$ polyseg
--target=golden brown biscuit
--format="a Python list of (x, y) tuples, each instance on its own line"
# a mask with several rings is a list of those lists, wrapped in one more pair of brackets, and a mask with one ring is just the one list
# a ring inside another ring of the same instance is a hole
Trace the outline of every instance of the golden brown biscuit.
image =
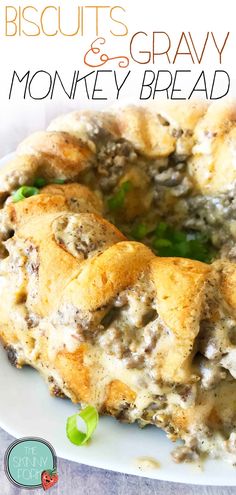
[(195, 142), (192, 157), (189, 162), (189, 171), (194, 180), (196, 188), (205, 194), (214, 195), (221, 193), (226, 192), (232, 188), (236, 180), (235, 166), (234, 165), (235, 160), (236, 138), (235, 124), (236, 120), (236, 110), (235, 103), (229, 102), (228, 104), (222, 103), (216, 103), (210, 106), (203, 119), (200, 119), (195, 128), (194, 136)]

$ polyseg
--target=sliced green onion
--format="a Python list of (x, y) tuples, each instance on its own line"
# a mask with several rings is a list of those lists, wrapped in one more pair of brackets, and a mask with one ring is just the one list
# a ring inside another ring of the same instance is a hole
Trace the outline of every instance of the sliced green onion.
[(28, 186), (24, 185), (22, 186), (17, 190), (15, 192), (12, 197), (12, 199), (14, 203), (25, 199), (32, 196), (37, 195), (40, 191), (38, 190), (48, 184), (63, 184), (65, 183), (65, 179), (56, 178), (51, 181), (47, 182), (47, 180), (39, 177), (34, 180), (34, 182), (33, 186)]
[(12, 199), (14, 203), (17, 202), (18, 202), (27, 198), (38, 194), (39, 193), (39, 189), (37, 187), (29, 186), (22, 186), (13, 194)]
[(155, 230), (155, 236), (160, 237), (164, 237), (164, 235), (169, 227), (167, 223), (165, 222), (160, 222), (157, 226)]
[(39, 177), (34, 180), (34, 184), (33, 185), (38, 188), (41, 188), (49, 184), (63, 184), (65, 183), (65, 179), (60, 178), (56, 178), (51, 180), (47, 180), (44, 178)]
[(126, 195), (132, 188), (133, 186), (131, 181), (127, 181), (123, 183), (122, 183), (120, 187), (116, 193), (107, 200), (107, 204), (110, 211), (119, 209), (123, 207)]
[[(70, 441), (74, 444), (80, 446), (85, 445), (91, 437), (97, 426), (99, 417), (97, 411), (95, 407), (89, 405), (84, 409), (77, 413), (71, 416), (67, 419), (66, 430), (67, 436)], [(78, 416), (83, 419), (86, 425), (86, 433), (79, 431), (77, 425), (77, 420)]]
[(49, 182), (52, 184), (63, 184), (65, 183), (65, 179), (56, 178), (52, 180)]
[(175, 230), (173, 230), (171, 234), (170, 232), (170, 237), (171, 237), (173, 242), (180, 243), (184, 242), (183, 243), (188, 241), (186, 232)]
[(133, 228), (131, 231), (131, 236), (136, 239), (138, 240), (142, 240), (150, 231), (150, 229), (143, 223), (141, 223), (137, 225), (133, 227)]
[(38, 188), (40, 188), (44, 187), (47, 183), (46, 179), (42, 178), (37, 178), (34, 180), (34, 184), (33, 185)]
[(158, 249), (159, 248), (171, 247), (172, 246), (172, 242), (170, 240), (166, 239), (155, 239), (153, 243), (154, 248)]
[(176, 230), (170, 225), (164, 222), (160, 222), (154, 232), (154, 237), (152, 241), (152, 245), (158, 256), (171, 257), (182, 257), (210, 263), (213, 258), (215, 253), (207, 236), (198, 232), (188, 232)]

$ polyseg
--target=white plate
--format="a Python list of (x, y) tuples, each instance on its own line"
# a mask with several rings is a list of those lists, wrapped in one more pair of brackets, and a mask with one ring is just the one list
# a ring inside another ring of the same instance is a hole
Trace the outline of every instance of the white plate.
[[(67, 417), (76, 412), (76, 406), (67, 401), (50, 397), (47, 387), (37, 372), (27, 367), (22, 370), (17, 370), (9, 364), (5, 352), (0, 348), (0, 426), (15, 437), (34, 436), (41, 437), (49, 441), (54, 447), (58, 456), (66, 459), (101, 468), (163, 480), (173, 481), (197, 484), (236, 486), (236, 469), (221, 461), (208, 461), (201, 467), (190, 464), (176, 464), (171, 460), (170, 453), (174, 446), (166, 437), (163, 432), (154, 427), (148, 427), (141, 429), (136, 425), (121, 424), (112, 418), (100, 418), (99, 425), (89, 446), (77, 447), (71, 444), (66, 437), (65, 426)], [(160, 464), (160, 468), (156, 469), (140, 470), (136, 460), (141, 457), (154, 457)], [(6, 158), (0, 161), (0, 166), (5, 162)]]

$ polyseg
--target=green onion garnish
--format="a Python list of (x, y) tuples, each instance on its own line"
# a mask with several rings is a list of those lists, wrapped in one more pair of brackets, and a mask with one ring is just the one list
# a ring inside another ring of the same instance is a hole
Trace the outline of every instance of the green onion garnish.
[(154, 248), (158, 249), (161, 248), (171, 247), (172, 245), (171, 241), (167, 239), (162, 239), (162, 238), (160, 239), (155, 239), (153, 243)]
[(56, 178), (51, 181), (49, 182), (52, 184), (63, 184), (65, 183), (65, 179)]
[(65, 179), (56, 178), (51, 180), (47, 180), (44, 178), (39, 178), (41, 177), (34, 179), (34, 183), (33, 185), (38, 188), (41, 188), (49, 184), (63, 184), (65, 183)]
[(152, 241), (152, 246), (158, 255), (158, 256), (171, 257), (183, 257), (197, 260), (209, 263), (212, 261), (215, 253), (213, 248), (211, 245), (209, 240), (206, 235), (195, 232), (190, 233), (177, 230), (164, 222), (160, 222), (156, 228), (154, 233), (154, 237)]
[(110, 211), (119, 209), (123, 207), (126, 195), (126, 193), (130, 191), (131, 190), (133, 186), (131, 181), (125, 181), (127, 182), (123, 182), (117, 192), (107, 200), (107, 204)]
[(146, 235), (150, 233), (153, 229), (151, 231), (144, 223), (140, 223), (133, 227), (130, 233), (133, 238), (139, 240), (140, 240), (144, 239)]
[(47, 183), (46, 179), (42, 178), (37, 178), (34, 180), (34, 184), (33, 185), (38, 188), (40, 188), (44, 187)]
[[(95, 407), (89, 405), (84, 409), (77, 413), (71, 416), (67, 419), (66, 430), (67, 436), (70, 441), (74, 444), (80, 446), (85, 445), (91, 437), (97, 426), (99, 417), (97, 411)], [(86, 425), (86, 433), (79, 431), (77, 425), (77, 418), (78, 416), (83, 419)]]
[(155, 230), (155, 236), (157, 236), (159, 238), (164, 237), (164, 236), (166, 232), (169, 228), (168, 224), (165, 222), (160, 222), (157, 226)]
[(39, 193), (39, 189), (37, 187), (31, 186), (22, 186), (13, 194), (12, 199), (14, 203), (18, 202), (27, 198), (38, 194)]
[(63, 184), (65, 183), (65, 179), (63, 179), (57, 178), (50, 181), (45, 180), (47, 179), (41, 178), (39, 177), (34, 180), (33, 186), (25, 186), (27, 185), (22, 186), (17, 190), (15, 192), (12, 197), (13, 201), (13, 202), (17, 202), (27, 198), (38, 194), (39, 193), (39, 189), (47, 185), (48, 184)]

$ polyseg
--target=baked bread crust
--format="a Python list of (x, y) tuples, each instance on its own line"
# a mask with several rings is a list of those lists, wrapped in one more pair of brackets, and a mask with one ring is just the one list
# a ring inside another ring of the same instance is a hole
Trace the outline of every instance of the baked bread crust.
[[(227, 191), (236, 179), (236, 170), (233, 166), (235, 139), (235, 106), (190, 104), (186, 106), (167, 106), (149, 109), (132, 107), (103, 113), (77, 112), (58, 119), (51, 124), (48, 131), (33, 134), (19, 146), (16, 157), (0, 174), (2, 202), (20, 185), (31, 185), (37, 177), (63, 179), (71, 183), (61, 185), (51, 184), (42, 188), (39, 194), (17, 203), (7, 201), (1, 211), (1, 238), (4, 242), (5, 258), (1, 261), (0, 269), (4, 284), (0, 290), (0, 336), (12, 360), (19, 367), (29, 363), (41, 372), (55, 395), (66, 394), (72, 401), (94, 404), (100, 411), (131, 421), (155, 424), (164, 428), (172, 439), (183, 438), (193, 453), (211, 448), (200, 446), (203, 432), (197, 440), (202, 427), (230, 435), (230, 441), (222, 440), (224, 456), (235, 459), (232, 436), (233, 427), (236, 423), (236, 371), (233, 362), (235, 346), (223, 322), (230, 319), (234, 322), (236, 307), (236, 264), (225, 260), (218, 260), (210, 265), (183, 258), (159, 258), (144, 244), (128, 240), (115, 226), (103, 218), (105, 208), (100, 192), (92, 190), (83, 183), (84, 174), (95, 166), (97, 146), (101, 133), (131, 142), (140, 155), (150, 159), (162, 160), (176, 152), (185, 159), (196, 190), (211, 195)], [(225, 355), (217, 360), (219, 376), (227, 374), (227, 381), (216, 381), (217, 399), (213, 389), (202, 385), (204, 377), (198, 362), (198, 352), (202, 352), (205, 360), (211, 343), (219, 354), (219, 343), (223, 342)], [(157, 408), (152, 416), (150, 405), (162, 400), (161, 396), (170, 397), (164, 407)], [(135, 184), (135, 171), (132, 164), (126, 173), (125, 180), (132, 175)], [(142, 190), (142, 185), (137, 181), (134, 197)]]

